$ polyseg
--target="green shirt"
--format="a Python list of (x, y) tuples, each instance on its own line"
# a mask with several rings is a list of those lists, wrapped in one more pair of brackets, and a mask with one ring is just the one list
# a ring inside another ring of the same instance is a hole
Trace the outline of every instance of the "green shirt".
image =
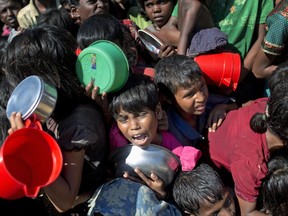
[(148, 21), (146, 21), (144, 17), (140, 14), (140, 9), (136, 6), (132, 6), (134, 7), (130, 7), (128, 11), (128, 18), (134, 22), (140, 29), (144, 29), (148, 26), (152, 24), (150, 20)]
[(244, 58), (252, 46), (256, 38), (253, 38), (254, 30), (257, 24), (264, 24), (267, 16), (274, 6), (273, 0), (230, 0), (226, 1), (222, 0), (213, 0), (206, 3), (212, 14), (215, 25), (228, 35), (228, 41), (231, 49), (237, 52)]

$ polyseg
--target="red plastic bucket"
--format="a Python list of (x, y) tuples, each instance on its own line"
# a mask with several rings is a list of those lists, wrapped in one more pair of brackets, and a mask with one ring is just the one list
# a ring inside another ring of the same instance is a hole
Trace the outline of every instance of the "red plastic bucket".
[(38, 194), (41, 187), (46, 186), (53, 182), (59, 175), (62, 168), (63, 160), (61, 151), (56, 141), (47, 133), (41, 130), (32, 128), (24, 128), (16, 131), (6, 138), (6, 139), (0, 150), (0, 174), (1, 178), (0, 191), (0, 197), (7, 199), (17, 199), (23, 197), (31, 197), (35, 198)]
[(241, 59), (240, 55), (236, 53), (226, 52), (216, 53), (210, 54), (200, 55), (194, 58), (197, 63), (201, 69), (204, 75), (207, 85), (212, 85), (227, 88), (233, 89), (235, 91), (237, 87), (239, 81), (241, 70)]

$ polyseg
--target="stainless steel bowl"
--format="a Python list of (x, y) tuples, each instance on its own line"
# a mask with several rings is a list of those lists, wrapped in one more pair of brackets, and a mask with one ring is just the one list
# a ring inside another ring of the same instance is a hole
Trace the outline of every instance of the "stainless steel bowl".
[(135, 168), (139, 168), (147, 177), (150, 177), (151, 172), (155, 173), (156, 175), (164, 181), (165, 186), (169, 185), (174, 179), (176, 175), (181, 168), (181, 163), (178, 157), (169, 150), (163, 147), (157, 145), (151, 144), (145, 148), (141, 148), (137, 146), (131, 144), (124, 147), (117, 149), (111, 156), (111, 160), (114, 166), (115, 175), (118, 177), (122, 177), (125, 171), (131, 175), (135, 177), (139, 177), (134, 171)]
[(41, 77), (33, 75), (26, 78), (19, 83), (13, 91), (8, 101), (6, 111), (7, 118), (9, 119), (13, 111), (14, 112), (21, 112), (23, 120), (27, 120), (32, 114), (35, 114), (37, 119), (43, 124), (49, 116), (53, 113), (56, 104), (57, 98), (57, 91), (55, 87), (51, 85), (44, 82)]

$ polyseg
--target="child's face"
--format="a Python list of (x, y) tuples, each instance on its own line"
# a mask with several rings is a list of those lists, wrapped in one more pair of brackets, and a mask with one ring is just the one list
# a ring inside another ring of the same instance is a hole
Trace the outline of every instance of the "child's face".
[(79, 13), (82, 24), (86, 19), (95, 14), (102, 13), (108, 13), (109, 11), (109, 1), (107, 0), (80, 0), (79, 3)]
[(121, 109), (116, 119), (116, 120), (118, 127), (124, 136), (132, 143), (138, 146), (143, 147), (147, 147), (152, 141), (155, 136), (156, 136), (158, 124), (158, 118), (157, 120), (158, 115), (154, 112), (150, 110), (147, 109), (142, 112), (137, 114), (133, 114), (125, 111)]
[(226, 190), (223, 196), (222, 195), (223, 199), (219, 201), (214, 204), (208, 203), (210, 204), (205, 203), (205, 205), (201, 205), (200, 203), (199, 214), (197, 215), (202, 216), (235, 216), (236, 214), (236, 209), (233, 197), (230, 192)]
[(19, 25), (16, 17), (19, 11), (22, 7), (18, 2), (14, 1), (6, 1), (0, 0), (0, 11), (1, 21), (5, 24), (10, 27), (15, 28), (17, 29)]
[(179, 112), (181, 116), (186, 117), (191, 117), (191, 115), (200, 115), (204, 113), (206, 108), (206, 104), (208, 96), (208, 90), (204, 78), (202, 77), (200, 82), (197, 84), (195, 84), (189, 88), (178, 87), (177, 91), (174, 95), (175, 102), (174, 103)]
[(147, 0), (149, 1), (144, 1), (144, 9), (149, 19), (160, 28), (165, 25), (168, 21), (170, 17), (173, 10), (174, 6), (173, 2), (170, 0)]

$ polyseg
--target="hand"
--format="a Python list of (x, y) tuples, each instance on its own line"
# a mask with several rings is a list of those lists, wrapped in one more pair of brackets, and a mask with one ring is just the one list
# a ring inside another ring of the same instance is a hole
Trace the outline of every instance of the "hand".
[(86, 95), (91, 98), (92, 98), (97, 105), (100, 106), (101, 110), (102, 110), (105, 117), (105, 122), (106, 120), (107, 125), (110, 125), (112, 121), (112, 115), (110, 111), (109, 110), (109, 104), (106, 92), (101, 92), (103, 93), (99, 95), (98, 92), (99, 92), (99, 88), (98, 86), (94, 86), (94, 81), (92, 81), (85, 87)]
[(103, 110), (107, 110), (109, 105), (107, 97), (107, 93), (105, 92), (104, 92), (100, 95), (98, 94), (99, 90), (99, 88), (98, 86), (94, 86), (94, 82), (92, 80), (85, 88), (86, 94), (94, 100)]
[(167, 194), (165, 190), (164, 182), (156, 175), (152, 172), (149, 179), (141, 170), (137, 168), (133, 170), (138, 174), (138, 175), (146, 184), (149, 187), (156, 192), (156, 194), (157, 198), (161, 199), (165, 198)]
[(22, 114), (18, 112), (19, 113), (13, 112), (10, 117), (10, 123), (11, 127), (8, 131), (9, 136), (10, 135), (17, 130), (18, 130), (25, 127), (24, 124), (23, 120), (22, 119)]
[(158, 58), (162, 59), (163, 58), (170, 56), (176, 53), (174, 48), (170, 45), (166, 44), (163, 44), (160, 48), (159, 55), (158, 53)]
[(209, 132), (215, 132), (217, 128), (221, 125), (226, 116), (226, 104), (218, 104), (210, 111), (209, 116), (207, 121), (207, 125)]

